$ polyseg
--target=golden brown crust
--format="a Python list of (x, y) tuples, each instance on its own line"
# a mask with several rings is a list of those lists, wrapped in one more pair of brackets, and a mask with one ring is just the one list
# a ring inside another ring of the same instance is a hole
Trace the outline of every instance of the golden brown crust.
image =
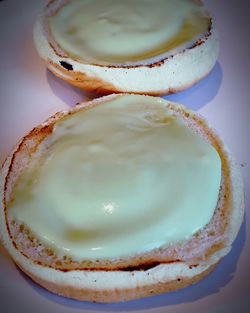
[(101, 95), (105, 95), (111, 93), (118, 93), (119, 91), (113, 85), (102, 80), (100, 78), (87, 76), (87, 74), (82, 73), (75, 71), (70, 71), (66, 69), (63, 68), (55, 63), (51, 61), (48, 61), (47, 65), (49, 69), (53, 74), (59, 78), (63, 78), (65, 81), (74, 86), (85, 90), (88, 92), (94, 92)]
[(80, 289), (75, 287), (69, 286), (63, 286), (59, 284), (49, 282), (28, 272), (28, 271), (17, 264), (21, 269), (25, 273), (35, 282), (44, 288), (58, 295), (77, 300), (84, 301), (88, 301), (100, 303), (111, 303), (128, 301), (152, 296), (178, 290), (194, 284), (198, 282), (203, 279), (213, 271), (219, 262), (217, 262), (201, 273), (190, 278), (177, 277), (175, 280), (166, 282), (160, 282), (156, 284), (142, 286), (134, 288), (128, 289), (99, 290), (85, 289)]

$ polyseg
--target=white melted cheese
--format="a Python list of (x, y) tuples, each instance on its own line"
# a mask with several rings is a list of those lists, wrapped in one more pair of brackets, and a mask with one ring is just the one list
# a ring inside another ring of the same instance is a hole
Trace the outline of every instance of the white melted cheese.
[(175, 48), (193, 40), (198, 36), (206, 32), (208, 25), (208, 18), (205, 16), (203, 7), (196, 4), (190, 0), (101, 0), (72, 0), (65, 5), (53, 16), (49, 17), (49, 24), (52, 36), (62, 49), (71, 55), (85, 61), (100, 63), (122, 63), (138, 61), (153, 57), (164, 52)]
[(48, 148), (41, 158), (30, 164), (19, 179), (12, 195), (12, 199), (8, 205), (9, 218), (25, 224), (43, 244), (53, 248), (60, 254), (67, 254), (77, 260), (86, 259), (108, 259), (133, 255), (188, 239), (210, 221), (217, 203), (221, 177), (221, 163), (219, 155), (213, 147), (188, 128), (165, 107), (164, 101), (155, 98), (127, 95), (112, 100), (112, 101), (67, 117), (57, 123), (52, 134), (47, 141)]

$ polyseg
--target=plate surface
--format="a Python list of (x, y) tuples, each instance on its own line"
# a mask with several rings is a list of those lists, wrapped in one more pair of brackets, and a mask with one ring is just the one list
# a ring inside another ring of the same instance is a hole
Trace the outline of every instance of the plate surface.
[[(0, 294), (1, 312), (11, 313), (22, 312), (50, 313), (93, 312), (141, 312), (167, 313), (190, 312), (217, 313), (248, 312), (250, 307), (249, 284), (250, 279), (249, 262), (250, 245), (249, 238), (250, 228), (249, 221), (250, 199), (249, 195), (250, 187), (249, 142), (250, 90), (249, 81), (250, 65), (249, 61), (248, 18), (249, 6), (248, 1), (239, 0), (235, 7), (235, 1), (227, 0), (211, 0), (206, 2), (208, 9), (214, 13), (220, 34), (221, 44), (221, 50), (219, 60), (209, 76), (192, 88), (184, 92), (164, 98), (181, 103), (205, 116), (209, 122), (219, 133), (233, 152), (241, 166), (245, 182), (246, 200), (246, 215), (243, 225), (230, 253), (220, 264), (212, 274), (198, 284), (176, 292), (121, 304), (114, 304), (106, 305), (75, 301), (56, 296), (39, 287), (18, 270), (2, 247), (0, 247)], [(0, 55), (0, 164), (4, 160), (13, 145), (28, 131), (54, 113), (72, 107), (77, 102), (91, 98), (92, 96), (70, 86), (56, 78), (47, 70), (35, 51), (32, 38), (32, 31), (35, 20), (41, 8), (46, 1), (42, 0), (31, 0), (21, 1), (9, 0), (0, 2), (0, 40), (1, 44)]]

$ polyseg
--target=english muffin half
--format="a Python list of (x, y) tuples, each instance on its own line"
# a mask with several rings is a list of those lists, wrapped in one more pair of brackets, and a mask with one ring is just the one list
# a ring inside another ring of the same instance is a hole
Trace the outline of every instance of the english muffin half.
[(7, 159), (1, 171), (1, 192), (0, 231), (2, 242), (16, 264), (37, 283), (54, 293), (75, 299), (98, 302), (110, 302), (125, 301), (176, 290), (197, 282), (206, 276), (230, 250), (242, 222), (244, 206), (242, 178), (237, 164), (226, 146), (201, 117), (181, 106), (159, 98), (127, 94), (106, 96), (80, 105), (70, 111), (58, 113), (24, 137)]
[(190, 0), (158, 0), (154, 1), (144, 0), (135, 1), (91, 0), (55, 0), (49, 2), (44, 9), (35, 26), (34, 35), (35, 44), (40, 55), (45, 61), (48, 67), (55, 75), (71, 84), (86, 90), (103, 94), (124, 92), (153, 95), (160, 95), (174, 93), (185, 89), (196, 83), (210, 72), (217, 60), (219, 47), (218, 40), (213, 20), (200, 1)]

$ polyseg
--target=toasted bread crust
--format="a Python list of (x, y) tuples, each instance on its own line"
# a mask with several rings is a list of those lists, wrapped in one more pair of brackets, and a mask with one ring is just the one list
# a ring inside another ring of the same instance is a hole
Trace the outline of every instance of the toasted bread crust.
[[(121, 95), (113, 95), (98, 99), (80, 105), (68, 112), (62, 112), (52, 117), (42, 125), (32, 130), (19, 144), (6, 161), (2, 171), (1, 184), (1, 193), (2, 199), (0, 213), (0, 232), (5, 246), (17, 264), (36, 281), (41, 281), (43, 286), (57, 293), (79, 299), (108, 302), (113, 301), (114, 289), (119, 289), (120, 295), (117, 299), (124, 300), (132, 299), (133, 290), (137, 294), (137, 287), (142, 291), (138, 291), (138, 297), (149, 295), (150, 286), (156, 286), (160, 277), (161, 284), (156, 289), (156, 293), (169, 290), (169, 286), (181, 276), (191, 283), (194, 276), (199, 277), (215, 264), (226, 254), (230, 251), (232, 243), (236, 236), (242, 221), (244, 206), (242, 181), (238, 166), (228, 150), (215, 133), (209, 128), (204, 120), (181, 106), (166, 102), (166, 106), (178, 116), (184, 120), (188, 127), (192, 128), (213, 145), (220, 155), (222, 162), (222, 182), (219, 201), (212, 220), (202, 231), (194, 236), (191, 240), (171, 248), (166, 247), (144, 255), (139, 255), (126, 259), (98, 262), (88, 261), (76, 262), (71, 259), (61, 259), (56, 256), (55, 260), (44, 257), (41, 252), (35, 256), (34, 252), (36, 247), (32, 246), (29, 254), (24, 245), (35, 238), (22, 237), (22, 240), (18, 240), (18, 235), (23, 235), (25, 228), (20, 229), (9, 222), (6, 207), (6, 203), (9, 199), (12, 188), (23, 168), (27, 166), (29, 159), (33, 157), (43, 142), (50, 134), (56, 121), (68, 114), (77, 114), (79, 110), (84, 110), (103, 103)], [(96, 293), (94, 277), (98, 280), (104, 275), (112, 278), (104, 293)], [(117, 285), (116, 281), (121, 275), (124, 286)], [(73, 278), (77, 276), (80, 282), (76, 287)], [(144, 273), (153, 273), (153, 278), (149, 277)], [(196, 253), (192, 253), (197, 247), (201, 250)], [(207, 237), (203, 235), (215, 230)], [(91, 289), (91, 299), (89, 295), (87, 289)], [(179, 288), (179, 282), (173, 290)], [(107, 298), (102, 298), (105, 293)]]
[[(37, 263), (64, 271), (80, 269), (85, 270), (89, 269), (96, 270), (121, 270), (149, 268), (158, 263), (170, 263), (177, 260), (186, 262), (191, 265), (202, 262), (204, 262), (217, 252), (221, 250), (224, 244), (224, 234), (228, 221), (228, 211), (230, 208), (230, 192), (227, 191), (232, 189), (230, 178), (230, 166), (220, 143), (214, 134), (208, 129), (203, 121), (185, 110), (181, 107), (169, 104), (168, 108), (175, 112), (178, 116), (182, 118), (193, 128), (209, 141), (215, 147), (219, 154), (222, 161), (222, 180), (219, 199), (212, 222), (187, 242), (181, 243), (178, 246), (156, 249), (149, 253), (124, 259), (106, 260), (102, 260), (94, 261), (90, 260), (76, 261), (66, 255), (60, 257), (53, 251), (42, 245), (25, 226), (9, 221), (9, 231), (14, 243), (21, 252), (27, 257)], [(12, 159), (10, 173), (16, 172), (15, 167), (20, 168), (18, 155), (27, 151), (28, 141), (32, 140), (37, 143), (32, 147), (29, 156), (34, 153), (41, 142), (49, 135), (53, 128), (50, 123), (48, 127), (33, 130), (22, 142)], [(198, 253), (193, 253), (193, 249), (197, 249), (197, 245), (200, 246)], [(7, 183), (12, 181), (11, 177), (7, 177)], [(79, 111), (79, 107), (71, 113)], [(213, 228), (215, 222), (219, 225)], [(56, 119), (51, 122), (54, 123)]]
[(151, 60), (131, 65), (107, 65), (89, 64), (79, 59), (71, 57), (57, 45), (56, 41), (51, 35), (47, 23), (46, 18), (56, 13), (67, 1), (57, 0), (49, 3), (42, 13), (36, 24), (34, 31), (34, 40), (39, 54), (45, 61), (49, 69), (58, 77), (73, 85), (86, 90), (100, 94), (119, 93), (123, 92), (128, 93), (145, 94), (157, 96), (175, 93), (186, 89), (197, 83), (209, 73), (215, 64), (219, 53), (219, 46), (218, 37), (211, 17), (209, 28), (206, 33), (194, 43), (188, 47), (172, 54), (163, 55)]
[(80, 289), (70, 285), (64, 286), (42, 279), (30, 273), (20, 266), (21, 270), (27, 275), (35, 282), (44, 288), (58, 295), (77, 300), (84, 301), (88, 301), (100, 303), (111, 303), (128, 301), (147, 297), (157, 295), (164, 293), (178, 290), (197, 283), (211, 273), (215, 268), (218, 264), (212, 264), (209, 268), (198, 274), (190, 278), (183, 277), (179, 277), (172, 281), (163, 282), (159, 282), (151, 285), (139, 286), (135, 288), (120, 289), (116, 288), (112, 290), (95, 290), (84, 288)]

